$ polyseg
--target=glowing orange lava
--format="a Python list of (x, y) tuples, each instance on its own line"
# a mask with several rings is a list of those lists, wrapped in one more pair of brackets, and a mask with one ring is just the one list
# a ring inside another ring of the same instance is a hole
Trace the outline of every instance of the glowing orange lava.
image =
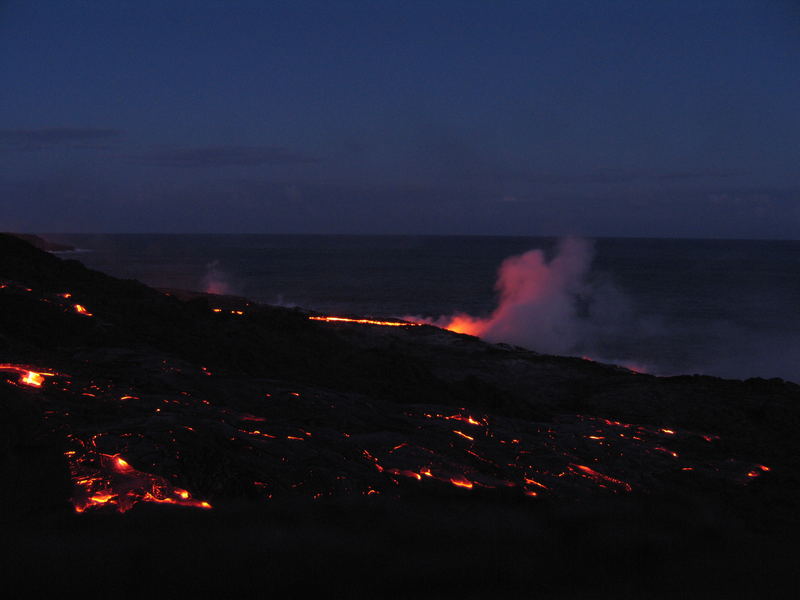
[(386, 321), (366, 319), (358, 319), (330, 316), (310, 316), (308, 319), (327, 322), (341, 322), (361, 324), (376, 325), (385, 326), (406, 327), (418, 326), (422, 324), (417, 323), (390, 321)]
[(4, 363), (0, 363), (0, 371), (12, 371), (19, 374), (18, 384), (19, 384), (31, 387), (41, 387), (47, 377), (55, 375), (55, 373), (34, 371), (18, 365)]
[(470, 481), (465, 478), (461, 477), (454, 477), (450, 479), (450, 483), (455, 486), (470, 489), (474, 487), (474, 483)]
[(527, 477), (524, 478), (525, 483), (535, 485), (544, 489), (548, 489), (549, 488), (545, 485), (537, 481)]
[(80, 314), (90, 317), (94, 315), (88, 311), (83, 305), (79, 304), (75, 304), (74, 307), (75, 311)]
[(620, 480), (601, 473), (587, 466), (574, 464), (569, 466), (576, 468), (587, 477), (597, 482), (602, 485), (604, 483), (609, 483), (621, 486), (628, 492), (632, 492), (632, 486), (626, 482)]
[(487, 322), (479, 319), (472, 318), (469, 315), (459, 314), (454, 316), (444, 328), (452, 332), (476, 336), (480, 336), (487, 328)]
[(193, 499), (188, 491), (172, 485), (163, 477), (136, 470), (120, 456), (91, 452), (84, 454), (68, 451), (66, 455), (70, 463), (70, 469), (76, 488), (72, 501), (75, 511), (81, 513), (89, 509), (112, 504), (119, 512), (125, 512), (139, 502), (150, 502), (210, 509), (211, 505), (207, 502)]

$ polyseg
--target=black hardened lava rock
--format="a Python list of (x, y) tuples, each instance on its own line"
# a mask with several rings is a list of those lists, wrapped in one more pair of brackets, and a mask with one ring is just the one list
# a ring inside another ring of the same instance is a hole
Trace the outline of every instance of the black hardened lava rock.
[(72, 493), (72, 484), (64, 454), (65, 446), (62, 439), (47, 426), (38, 398), (28, 391), (8, 385), (0, 385), (0, 478), (0, 523), (8, 524), (31, 515), (54, 512), (65, 513), (69, 508), (69, 499)]

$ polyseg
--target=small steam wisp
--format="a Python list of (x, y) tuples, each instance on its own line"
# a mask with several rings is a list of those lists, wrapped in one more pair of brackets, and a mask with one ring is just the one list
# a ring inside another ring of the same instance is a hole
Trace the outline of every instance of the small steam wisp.
[(222, 270), (217, 259), (207, 265), (206, 273), (203, 279), (203, 290), (207, 293), (221, 295), (231, 294), (231, 286), (225, 274)]

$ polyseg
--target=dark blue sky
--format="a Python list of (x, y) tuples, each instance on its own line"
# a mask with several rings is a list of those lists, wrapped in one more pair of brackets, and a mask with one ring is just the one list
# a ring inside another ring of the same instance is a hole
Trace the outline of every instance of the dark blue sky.
[(0, 1), (0, 228), (34, 231), (563, 234), (653, 236), (800, 238), (800, 2), (793, 0), (629, 2), (577, 1), (284, 2)]

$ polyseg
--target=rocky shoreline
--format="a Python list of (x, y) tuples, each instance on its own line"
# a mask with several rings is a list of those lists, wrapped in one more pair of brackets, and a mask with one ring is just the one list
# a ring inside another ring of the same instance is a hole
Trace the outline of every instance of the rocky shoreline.
[(116, 279), (35, 248), (22, 238), (0, 234), (0, 393), (2, 397), (2, 515), (18, 548), (19, 570), (44, 561), (50, 574), (40, 585), (69, 582), (85, 562), (106, 587), (138, 578), (123, 594), (134, 597), (159, 581), (197, 591), (317, 591), (384, 597), (483, 597), (492, 592), (539, 592), (543, 597), (687, 597), (750, 590), (768, 598), (764, 577), (776, 582), (790, 565), (778, 555), (791, 544), (798, 525), (800, 386), (780, 380), (724, 380), (708, 376), (655, 377), (581, 359), (543, 355), (431, 327), (316, 320), (305, 311), (256, 304), (241, 298), (152, 289), (138, 282)]

